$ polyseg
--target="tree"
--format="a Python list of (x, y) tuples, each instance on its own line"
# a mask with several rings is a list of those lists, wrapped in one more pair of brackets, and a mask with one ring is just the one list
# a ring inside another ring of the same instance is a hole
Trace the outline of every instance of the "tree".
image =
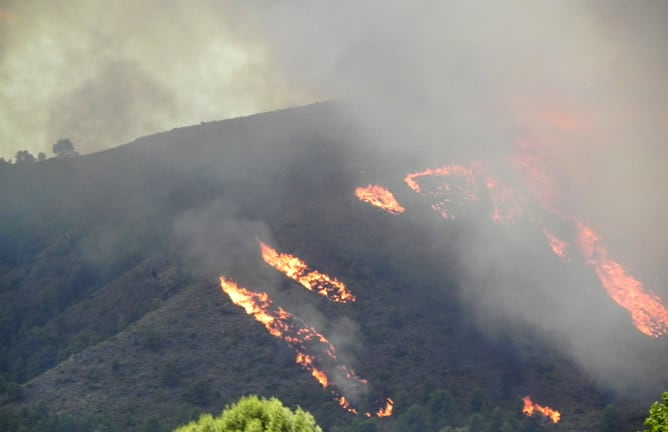
[(71, 140), (66, 138), (59, 139), (53, 146), (52, 150), (56, 157), (70, 157), (78, 155), (78, 152), (75, 150), (74, 145)]
[(645, 419), (644, 424), (647, 428), (644, 432), (664, 432), (668, 431), (668, 392), (664, 392), (661, 397), (662, 403), (654, 402), (650, 408), (648, 417)]
[(438, 429), (448, 425), (452, 425), (458, 423), (458, 413), (456, 401), (452, 395), (448, 390), (439, 390), (432, 393), (429, 398), (428, 405), (428, 414), (430, 422), (434, 428)]
[(36, 162), (36, 158), (27, 150), (21, 150), (16, 153), (15, 159), (15, 163), (18, 164), (31, 163)]
[(420, 405), (414, 404), (400, 416), (399, 415), (398, 421), (401, 426), (401, 431), (412, 432), (421, 432), (429, 429), (428, 427), (427, 420), (428, 414), (426, 409)]
[(619, 429), (619, 425), (621, 418), (619, 411), (614, 405), (608, 405), (602, 412), (601, 422), (599, 426), (599, 432), (614, 432)]
[(232, 432), (322, 432), (321, 428), (317, 425), (312, 415), (298, 407), (294, 412), (286, 407), (277, 398), (265, 399), (252, 395), (240, 399), (237, 403), (226, 407), (220, 417), (214, 417), (209, 414), (204, 414), (196, 421), (177, 428), (174, 432), (205, 432), (209, 431)]

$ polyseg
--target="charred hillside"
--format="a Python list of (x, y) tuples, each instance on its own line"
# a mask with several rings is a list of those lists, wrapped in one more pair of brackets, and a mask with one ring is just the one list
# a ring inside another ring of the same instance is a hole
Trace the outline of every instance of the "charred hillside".
[[(639, 429), (648, 401), (667, 382), (657, 366), (667, 351), (665, 338), (647, 338), (634, 328), (627, 315), (603, 291), (581, 288), (600, 285), (589, 267), (561, 260), (546, 247), (542, 228), (526, 222), (500, 226), (486, 220), (484, 207), (447, 222), (402, 182), (404, 174), (424, 166), (380, 153), (332, 103), (183, 128), (138, 139), (124, 146), (91, 155), (0, 168), (0, 320), (3, 421), (6, 430), (19, 423), (53, 427), (102, 424), (111, 430), (166, 430), (204, 411), (215, 412), (249, 392), (278, 398), (311, 411), (327, 430), (437, 430), (448, 425), (490, 430), (591, 430), (616, 417), (615, 430)], [(337, 364), (321, 360), (324, 345), (313, 348), (313, 356), (334, 383), (325, 390), (294, 357), (303, 346), (273, 336), (220, 289), (221, 274), (253, 292), (267, 292), (274, 309), (281, 308), (336, 346)], [(622, 341), (642, 356), (642, 370), (620, 373), (614, 368), (592, 372), (563, 346), (566, 329)], [(308, 266), (341, 281), (357, 300), (339, 304), (307, 290), (263, 261), (258, 241), (303, 260)], [(389, 214), (356, 199), (355, 188), (372, 183), (390, 188), (407, 211), (401, 215)], [(562, 412), (562, 422), (557, 426), (542, 417), (523, 417), (521, 398), (527, 395)], [(343, 395), (359, 413), (375, 412), (388, 397), (394, 401), (393, 416), (371, 420), (345, 412), (333, 395)], [(510, 318), (499, 296), (512, 288), (526, 299), (525, 313)], [(536, 290), (548, 280), (559, 285), (560, 303)], [(355, 387), (336, 374), (342, 364), (361, 378)], [(567, 308), (574, 311), (554, 333), (549, 326)], [(528, 316), (542, 316), (547, 325), (536, 327)], [(608, 376), (620, 374), (621, 385), (609, 386)], [(558, 235), (573, 229), (556, 223)], [(487, 259), (473, 260), (482, 250)], [(600, 313), (615, 319), (601, 321)]]

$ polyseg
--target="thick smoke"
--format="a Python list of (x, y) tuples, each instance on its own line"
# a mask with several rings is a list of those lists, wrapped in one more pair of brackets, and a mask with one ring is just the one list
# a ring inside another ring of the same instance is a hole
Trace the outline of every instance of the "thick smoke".
[[(257, 10), (258, 26), (272, 42), (278, 59), (293, 79), (323, 95), (342, 99), (380, 152), (420, 168), (469, 159), (499, 159), (518, 151), (519, 138), (535, 144), (534, 150), (563, 189), (560, 208), (598, 229), (612, 255), (668, 303), (664, 265), (668, 254), (665, 230), (660, 229), (666, 205), (665, 143), (668, 137), (665, 75), (668, 59), (666, 22), (668, 9), (664, 1), (630, 5), (626, 2), (436, 2), (283, 2)], [(644, 351), (646, 341), (634, 329), (628, 334), (619, 329), (632, 327), (628, 315), (609, 300), (595, 277), (570, 279), (551, 267), (540, 254), (527, 253), (521, 266), (508, 261), (508, 255), (531, 248), (540, 232), (508, 231), (505, 243), (490, 246), (490, 238), (499, 238), (479, 227), (458, 245), (463, 270), (460, 276), (464, 296), (478, 312), (482, 325), (493, 330), (498, 320), (519, 319), (540, 329), (601, 383), (626, 390), (631, 384), (647, 385), (658, 366)]]
[(0, 119), (0, 157), (12, 158), (19, 148), (50, 154), (52, 144), (62, 137), (69, 137), (81, 152), (86, 153), (120, 145), (137, 137), (183, 125), (249, 114), (312, 101), (313, 97), (300, 91), (272, 66), (272, 59), (265, 42), (252, 33), (245, 23), (246, 12), (232, 2), (202, 0), (195, 4), (154, 0), (143, 0), (131, 3), (72, 1), (10, 1), (0, 2)]

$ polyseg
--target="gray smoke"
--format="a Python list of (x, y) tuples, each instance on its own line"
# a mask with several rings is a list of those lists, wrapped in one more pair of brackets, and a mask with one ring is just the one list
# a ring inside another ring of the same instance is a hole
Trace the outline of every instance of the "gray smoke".
[(154, 0), (142, 0), (131, 3), (75, 1), (8, 0), (0, 2), (0, 135), (0, 157), (13, 158), (17, 150), (22, 149), (50, 154), (52, 145), (60, 138), (69, 137), (81, 152), (86, 153), (120, 145), (140, 136), (179, 126), (249, 114), (313, 101), (314, 97), (287, 81), (284, 74), (275, 69), (265, 42), (255, 35), (246, 23), (246, 10), (236, 2), (201, 0), (195, 4)]
[[(536, 143), (536, 151), (565, 194), (561, 208), (596, 228), (612, 256), (668, 303), (664, 264), (668, 256), (666, 232), (660, 228), (668, 204), (665, 143), (668, 138), (667, 73), (668, 7), (665, 2), (533, 2), (520, 0), (508, 2), (390, 2), (384, 1), (282, 2), (256, 8), (257, 28), (272, 41), (279, 62), (296, 81), (326, 96), (341, 99), (379, 152), (421, 168), (475, 158), (497, 160), (515, 151), (520, 138)], [(629, 315), (608, 298), (590, 267), (576, 270), (580, 279), (555, 270), (551, 256), (532, 252), (540, 231), (511, 229), (500, 237), (480, 225), (459, 246), (462, 296), (476, 312), (482, 327), (493, 333), (497, 322), (516, 319), (536, 327), (602, 384), (618, 389), (647, 385), (660, 366), (647, 344), (662, 342), (646, 339), (633, 329)], [(513, 253), (526, 260), (518, 265), (507, 258)]]

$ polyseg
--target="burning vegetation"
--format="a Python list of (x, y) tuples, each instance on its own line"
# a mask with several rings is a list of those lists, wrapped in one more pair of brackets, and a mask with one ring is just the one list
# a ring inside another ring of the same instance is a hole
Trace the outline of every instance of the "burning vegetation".
[[(350, 414), (359, 414), (358, 410), (352, 406), (350, 401), (337, 388), (343, 387), (358, 390), (368, 388), (368, 381), (357, 376), (355, 372), (338, 359), (335, 348), (326, 337), (295, 316), (280, 307), (274, 307), (268, 293), (254, 292), (240, 286), (222, 275), (220, 281), (221, 288), (229, 297), (234, 304), (243, 308), (246, 313), (262, 324), (271, 335), (284, 341), (296, 352), (295, 362), (308, 372), (323, 388), (327, 389), (341, 407)], [(292, 255), (280, 253), (266, 244), (258, 240), (262, 257), (266, 264), (272, 267), (309, 290), (323, 296), (331, 301), (341, 303), (355, 302), (356, 298), (349, 292), (344, 284), (336, 279), (315, 270), (310, 269), (304, 261)], [(383, 406), (374, 412), (364, 412), (366, 417), (391, 417), (394, 403), (392, 399), (387, 398)], [(335, 372), (336, 380), (329, 375), (327, 370)]]
[[(497, 224), (511, 224), (522, 220), (543, 225), (547, 218), (535, 217), (527, 212), (529, 197), (533, 198), (543, 212), (571, 224), (576, 228), (578, 235), (573, 241), (581, 253), (582, 259), (591, 266), (610, 298), (630, 313), (634, 326), (642, 333), (651, 337), (658, 337), (668, 333), (668, 311), (659, 297), (646, 290), (642, 283), (628, 274), (621, 264), (609, 257), (609, 253), (601, 244), (594, 230), (560, 208), (561, 194), (557, 183), (547, 172), (541, 159), (531, 151), (536, 146), (526, 141), (518, 141), (518, 152), (509, 159), (509, 163), (523, 178), (523, 187), (512, 187), (502, 182), (493, 174), (489, 163), (474, 160), (469, 166), (453, 165), (427, 169), (405, 175), (404, 182), (413, 191), (426, 197), (431, 208), (448, 221), (468, 213), (468, 209), (480, 204), (480, 196), (486, 196), (491, 209), (489, 215), (490, 220)], [(559, 237), (546, 227), (542, 228), (547, 243), (553, 253), (567, 263), (573, 259), (569, 253), (569, 242)], [(379, 205), (389, 213), (393, 212)]]
[(344, 284), (336, 279), (329, 276), (318, 271), (310, 269), (306, 263), (300, 259), (292, 255), (278, 252), (266, 244), (258, 240), (264, 262), (289, 278), (297, 282), (305, 288), (322, 296), (333, 302), (344, 303), (354, 302), (356, 298), (353, 294), (349, 292)]
[(658, 337), (668, 333), (668, 310), (662, 303), (660, 298), (644, 289), (643, 284), (639, 281), (627, 274), (621, 264), (609, 257), (608, 252), (600, 243), (599, 238), (593, 230), (582, 223), (578, 223), (578, 246), (589, 264), (593, 267), (598, 278), (608, 294), (617, 304), (629, 312), (636, 328), (645, 335), (652, 337)]
[[(243, 308), (246, 313), (262, 324), (271, 335), (284, 341), (297, 352), (295, 362), (311, 374), (322, 387), (328, 390), (343, 409), (352, 414), (359, 414), (344, 395), (338, 390), (335, 381), (326, 373), (325, 369), (337, 371), (337, 380), (344, 380), (345, 384), (339, 381), (339, 387), (343, 384), (349, 388), (359, 389), (368, 386), (368, 382), (360, 377), (337, 358), (335, 347), (331, 344), (327, 338), (295, 316), (279, 307), (274, 307), (267, 293), (254, 292), (240, 286), (228, 278), (220, 276), (220, 287), (229, 297), (234, 304)], [(393, 401), (387, 398), (384, 406), (374, 413), (368, 412), (364, 414), (368, 417), (385, 417), (392, 414)]]
[(355, 195), (359, 200), (381, 209), (391, 214), (397, 215), (405, 212), (405, 208), (400, 204), (390, 190), (378, 185), (368, 185), (368, 186), (356, 188)]
[(561, 418), (561, 413), (547, 406), (542, 406), (538, 404), (534, 404), (529, 396), (527, 396), (522, 399), (524, 404), (523, 409), (523, 413), (528, 416), (531, 416), (537, 413), (541, 414), (546, 417), (550, 419), (555, 424), (559, 422)]

